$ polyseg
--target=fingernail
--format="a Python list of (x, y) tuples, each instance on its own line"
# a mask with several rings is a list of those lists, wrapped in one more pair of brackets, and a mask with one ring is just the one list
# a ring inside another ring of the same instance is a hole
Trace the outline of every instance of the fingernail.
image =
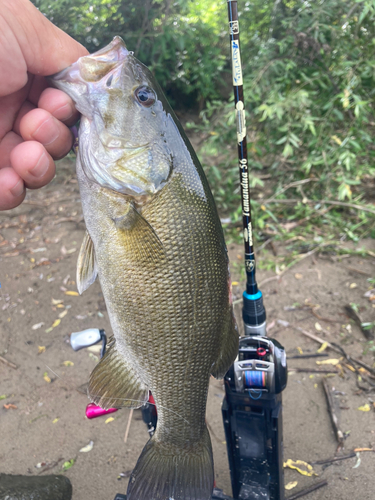
[(37, 163), (29, 172), (32, 175), (37, 178), (40, 178), (44, 176), (44, 175), (47, 171), (49, 167), (49, 159), (45, 153), (42, 153)]
[(24, 191), (24, 185), (23, 180), (20, 179), (14, 187), (10, 189), (11, 194), (15, 197), (18, 197), (22, 195)]
[(59, 128), (55, 122), (54, 118), (49, 118), (44, 121), (32, 135), (33, 138), (44, 145), (47, 145), (55, 141), (59, 136), (60, 132)]
[(73, 115), (74, 111), (71, 105), (70, 104), (66, 104), (61, 107), (57, 109), (53, 112), (54, 117), (60, 120), (67, 120)]

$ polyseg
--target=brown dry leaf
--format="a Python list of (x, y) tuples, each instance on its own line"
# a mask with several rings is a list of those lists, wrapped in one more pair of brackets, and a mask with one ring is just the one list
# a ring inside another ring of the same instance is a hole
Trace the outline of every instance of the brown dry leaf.
[(10, 404), (5, 404), (3, 405), (6, 410), (13, 409), (17, 409), (17, 406), (13, 404), (9, 403)]
[(295, 279), (298, 279), (299, 280), (303, 278), (303, 274), (299, 273), (296, 273), (295, 275)]

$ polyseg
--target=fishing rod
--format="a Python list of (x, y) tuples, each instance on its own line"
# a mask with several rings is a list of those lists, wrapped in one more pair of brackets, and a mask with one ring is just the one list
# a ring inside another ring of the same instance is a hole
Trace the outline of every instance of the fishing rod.
[(259, 498), (266, 500), (284, 500), (283, 450), (282, 403), (281, 393), (287, 384), (287, 368), (285, 350), (277, 340), (266, 338), (266, 316), (262, 294), (256, 282), (256, 268), (253, 244), (252, 223), (250, 201), (249, 168), (247, 155), (246, 126), (239, 33), (237, 0), (227, 0), (231, 51), (232, 70), (237, 129), (238, 154), (245, 253), (246, 288), (243, 294), (243, 306), (244, 336), (240, 337), (238, 355), (234, 363), (225, 376), (225, 396), (222, 407), (222, 414), (225, 433), (232, 488), (233, 499), (252, 500)]
[(250, 194), (249, 173), (247, 151), (246, 124), (244, 102), (243, 81), (240, 48), (237, 0), (228, 0), (228, 11), (230, 38), (233, 84), (236, 115), (237, 131), (238, 154), (242, 207), (243, 235), (245, 251), (246, 289), (243, 294), (243, 316), (245, 331), (245, 335), (266, 335), (266, 312), (264, 307), (262, 294), (258, 287), (256, 280), (256, 265), (254, 253), (252, 224), (250, 200)]

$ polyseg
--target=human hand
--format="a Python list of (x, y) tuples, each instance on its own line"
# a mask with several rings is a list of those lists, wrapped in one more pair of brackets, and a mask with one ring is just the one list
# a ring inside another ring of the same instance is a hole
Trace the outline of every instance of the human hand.
[(72, 100), (62, 91), (48, 87), (48, 83), (44, 77), (60, 71), (88, 53), (85, 48), (47, 20), (29, 0), (0, 0), (0, 210), (11, 209), (21, 204), (26, 194), (26, 188), (33, 189), (39, 188), (51, 181), (55, 173), (54, 159), (60, 159), (68, 153), (73, 143), (73, 137), (68, 127), (76, 122), (79, 115)]

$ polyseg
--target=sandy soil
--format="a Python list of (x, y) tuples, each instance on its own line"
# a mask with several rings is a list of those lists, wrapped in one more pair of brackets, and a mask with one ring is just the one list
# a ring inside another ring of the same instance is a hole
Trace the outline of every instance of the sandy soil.
[[(78, 189), (71, 161), (60, 162), (57, 178), (45, 189), (30, 193), (22, 207), (0, 214), (0, 356), (15, 364), (15, 368), (0, 362), (0, 409), (1, 435), (0, 456), (1, 472), (19, 474), (61, 473), (64, 462), (75, 458), (75, 464), (65, 472), (73, 484), (73, 500), (112, 500), (117, 492), (126, 492), (127, 479), (118, 475), (130, 473), (148, 436), (140, 411), (134, 412), (127, 444), (123, 439), (129, 415), (128, 409), (112, 414), (113, 420), (107, 423), (107, 416), (88, 421), (85, 417), (87, 397), (82, 389), (98, 359), (97, 354), (86, 350), (74, 352), (69, 343), (69, 333), (91, 327), (103, 328), (110, 332), (109, 322), (99, 284), (95, 283), (80, 297), (66, 292), (76, 292), (75, 279), (76, 260), (84, 232)], [(320, 345), (294, 329), (280, 326), (278, 319), (289, 322), (343, 347), (347, 353), (374, 367), (372, 352), (363, 354), (367, 344), (362, 332), (345, 314), (343, 306), (349, 302), (358, 304), (363, 318), (368, 321), (374, 321), (375, 309), (364, 295), (369, 288), (367, 278), (374, 277), (374, 259), (370, 256), (363, 258), (316, 252), (302, 260), (278, 280), (271, 280), (262, 285), (268, 317), (269, 336), (277, 338), (285, 347), (289, 356), (316, 352)], [(375, 392), (367, 392), (366, 373), (362, 373), (363, 380), (358, 383), (358, 376), (340, 362), (341, 369), (332, 365), (318, 365), (313, 357), (307, 360), (289, 359), (289, 368), (331, 369), (337, 373), (328, 378), (342, 431), (348, 433), (344, 449), (338, 451), (322, 385), (323, 374), (290, 371), (287, 389), (283, 395), (285, 459), (304, 460), (310, 463), (347, 454), (357, 448), (375, 448)], [(306, 477), (293, 470), (285, 469), (285, 483), (298, 482), (288, 495), (323, 479), (328, 479), (328, 486), (307, 496), (308, 500), (327, 499), (334, 500), (373, 499), (375, 487), (375, 453), (364, 450), (354, 457), (325, 466), (313, 465), (317, 476)], [(227, 493), (231, 492), (220, 408), (224, 393), (221, 381), (211, 380), (207, 416), (213, 442), (217, 485)], [(242, 246), (229, 245), (232, 272), (234, 299), (240, 299), (243, 283), (240, 278)], [(258, 271), (259, 283), (275, 275), (271, 272)], [(373, 251), (373, 241), (364, 241), (357, 245)], [(78, 451), (90, 442), (94, 443), (92, 450), (86, 453)], [(273, 258), (264, 250), (257, 258)], [(371, 410), (365, 412), (357, 409), (367, 404)], [(341, 356), (331, 351), (328, 357), (337, 359)], [(240, 303), (235, 310), (240, 323)], [(289, 251), (281, 246), (277, 251), (284, 254)]]

